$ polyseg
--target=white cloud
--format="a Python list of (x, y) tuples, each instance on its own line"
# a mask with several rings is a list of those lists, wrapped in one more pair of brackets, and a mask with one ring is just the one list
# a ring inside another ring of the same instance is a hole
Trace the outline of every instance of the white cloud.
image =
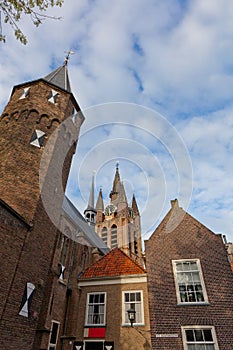
[[(233, 145), (232, 133), (233, 49), (232, 37), (233, 33), (233, 3), (227, 0), (185, 1), (163, 0), (149, 0), (145, 3), (139, 0), (97, 1), (65, 1), (63, 8), (50, 10), (49, 14), (64, 17), (61, 21), (46, 20), (39, 28), (33, 28), (28, 18), (23, 20), (22, 27), (30, 40), (26, 48), (17, 42), (6, 25), (2, 28), (8, 36), (6, 45), (0, 43), (0, 105), (2, 111), (8, 99), (13, 85), (44, 76), (63, 62), (66, 50), (73, 49), (76, 53), (70, 58), (69, 71), (73, 92), (83, 109), (94, 105), (121, 101), (143, 105), (163, 113), (179, 133), (155, 115), (151, 119), (150, 110), (134, 109), (132, 105), (124, 104), (124, 108), (99, 107), (96, 115), (91, 108), (85, 111), (86, 120), (82, 128), (82, 133), (70, 178), (69, 195), (77, 202), (79, 170), (81, 166), (82, 182), (81, 190), (85, 201), (78, 205), (83, 206), (89, 195), (90, 179), (93, 168), (97, 167), (97, 187), (101, 185), (107, 190), (111, 189), (115, 161), (121, 157), (120, 168), (130, 192), (135, 192), (143, 212), (142, 220), (145, 228), (151, 217), (162, 217), (170, 207), (169, 200), (179, 195), (182, 206), (187, 207), (190, 194), (190, 166), (179, 134), (183, 136), (192, 160), (194, 176), (194, 190), (190, 208), (191, 213), (215, 231), (225, 231), (233, 241), (231, 230), (233, 206), (232, 164), (231, 160)], [(156, 204), (146, 206), (148, 187), (150, 195)], [(103, 122), (111, 125), (100, 128)], [(121, 125), (112, 125), (117, 120)], [(157, 208), (159, 203), (162, 213)], [(90, 132), (91, 126), (96, 129)]]

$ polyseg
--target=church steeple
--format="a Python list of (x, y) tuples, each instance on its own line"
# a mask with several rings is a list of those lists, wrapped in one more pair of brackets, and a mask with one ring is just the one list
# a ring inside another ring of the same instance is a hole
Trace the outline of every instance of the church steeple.
[(84, 212), (85, 217), (88, 223), (95, 225), (95, 223), (96, 211), (94, 207), (94, 174), (93, 172), (92, 179), (91, 188), (89, 198), (88, 205)]
[(119, 169), (119, 165), (117, 162), (113, 184), (110, 194), (110, 202), (104, 209), (102, 194), (102, 189), (100, 192), (96, 206), (97, 213), (96, 218), (96, 225), (95, 227), (96, 231), (109, 248), (119, 247), (126, 253), (143, 265), (142, 253), (141, 234), (140, 216), (136, 200), (133, 194), (132, 206), (129, 206), (128, 203), (123, 182), (120, 177)]

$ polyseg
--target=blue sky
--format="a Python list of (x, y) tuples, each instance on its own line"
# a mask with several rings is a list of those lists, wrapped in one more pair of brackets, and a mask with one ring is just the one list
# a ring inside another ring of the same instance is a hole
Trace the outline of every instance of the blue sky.
[(62, 8), (50, 10), (49, 14), (64, 17), (61, 21), (47, 20), (38, 28), (33, 28), (29, 20), (24, 18), (21, 26), (28, 38), (28, 45), (24, 46), (16, 41), (8, 27), (2, 26), (8, 42), (0, 45), (0, 100), (1, 112), (8, 100), (13, 85), (45, 76), (64, 61), (64, 51), (71, 49), (76, 52), (69, 61), (69, 73), (73, 92), (83, 111), (86, 118), (82, 128), (79, 143), (70, 176), (67, 194), (81, 211), (85, 208), (89, 194), (92, 172), (96, 169), (96, 196), (101, 185), (107, 205), (112, 184), (116, 161), (120, 160), (120, 173), (127, 191), (129, 203), (134, 192), (141, 211), (143, 232), (145, 236), (149, 235), (170, 208), (170, 200), (177, 197), (182, 207), (216, 233), (226, 234), (229, 240), (233, 242), (233, 167), (232, 163), (233, 143), (233, 2), (226, 0), (193, 0), (187, 1), (163, 0), (118, 0), (108, 1), (66, 0)]

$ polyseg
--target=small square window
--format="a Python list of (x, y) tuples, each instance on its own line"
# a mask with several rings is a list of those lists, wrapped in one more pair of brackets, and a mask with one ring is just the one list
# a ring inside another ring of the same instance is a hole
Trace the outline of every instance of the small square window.
[(215, 332), (214, 327), (208, 326), (184, 326), (186, 327), (182, 327), (182, 335), (183, 339), (184, 347), (185, 350), (219, 350), (218, 346)]

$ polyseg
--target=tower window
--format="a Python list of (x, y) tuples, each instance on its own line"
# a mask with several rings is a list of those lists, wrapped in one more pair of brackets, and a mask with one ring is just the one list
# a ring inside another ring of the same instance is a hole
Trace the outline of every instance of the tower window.
[(116, 248), (118, 246), (117, 241), (117, 227), (114, 223), (114, 225), (112, 225), (111, 230), (111, 248)]
[(105, 227), (103, 227), (102, 232), (102, 236), (101, 234), (103, 242), (107, 245), (107, 228)]

